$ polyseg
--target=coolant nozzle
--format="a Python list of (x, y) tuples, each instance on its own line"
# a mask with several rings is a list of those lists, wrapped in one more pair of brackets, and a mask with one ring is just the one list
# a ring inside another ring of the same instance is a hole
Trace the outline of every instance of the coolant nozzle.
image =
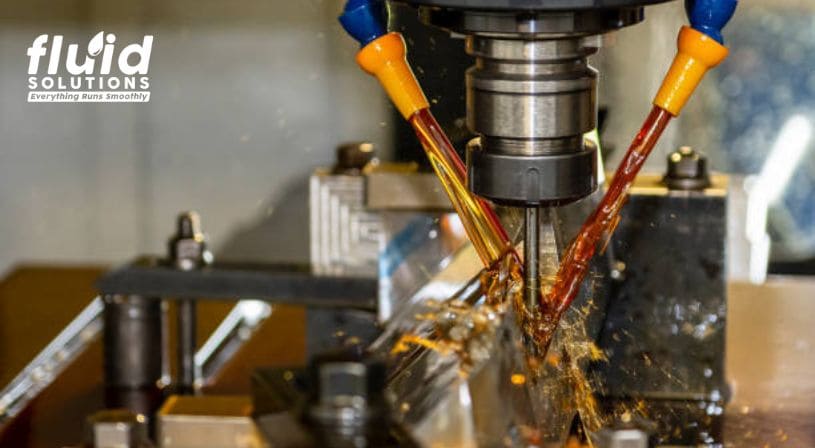
[(731, 19), (737, 7), (738, 0), (685, 0), (685, 6), (686, 12), (692, 28), (712, 38), (722, 45), (724, 42), (721, 31)]
[(387, 7), (383, 0), (348, 0), (345, 5), (342, 15), (340, 15), (339, 20), (344, 29), (363, 47), (387, 32)]

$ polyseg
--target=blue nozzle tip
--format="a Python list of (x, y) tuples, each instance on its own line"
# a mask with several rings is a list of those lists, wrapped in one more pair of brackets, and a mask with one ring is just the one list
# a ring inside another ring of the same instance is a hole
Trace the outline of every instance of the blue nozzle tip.
[(685, 0), (685, 8), (692, 28), (707, 35), (723, 45), (724, 41), (721, 31), (732, 17), (738, 4), (738, 0)]
[(339, 18), (340, 23), (346, 31), (364, 47), (369, 43), (387, 32), (387, 10), (383, 0), (347, 0), (342, 14)]

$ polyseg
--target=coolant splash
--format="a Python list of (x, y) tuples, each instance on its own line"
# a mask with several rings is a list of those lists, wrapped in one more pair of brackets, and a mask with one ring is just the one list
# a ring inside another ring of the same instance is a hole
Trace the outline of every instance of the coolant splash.
[[(587, 363), (594, 361), (603, 361), (605, 356), (588, 335), (585, 325), (587, 315), (594, 310), (591, 303), (571, 311), (565, 315), (550, 351), (541, 357), (533, 339), (528, 337), (529, 328), (534, 328), (534, 314), (524, 309), (521, 266), (511, 256), (507, 256), (489, 270), (484, 270), (478, 279), (480, 287), (469, 293), (461, 293), (450, 299), (425, 301), (401, 316), (390, 325), (393, 332), (385, 335), (380, 347), (387, 348), (397, 367), (392, 386), (402, 400), (400, 407), (405, 413), (406, 420), (417, 419), (444, 400), (433, 397), (450, 388), (459, 381), (470, 382), (475, 390), (473, 399), (479, 408), (508, 407), (502, 411), (492, 411), (510, 420), (500, 431), (515, 434), (519, 439), (509, 446), (527, 446), (531, 444), (561, 442), (570, 428), (575, 412), (579, 412), (586, 431), (600, 429), (604, 419), (592, 392), (598, 388), (586, 375)], [(485, 390), (503, 390), (516, 404), (499, 404), (491, 400)], [(419, 393), (413, 388), (418, 379), (425, 389)], [(491, 379), (491, 385), (482, 388), (485, 376)], [(495, 433), (493, 429), (481, 431)]]

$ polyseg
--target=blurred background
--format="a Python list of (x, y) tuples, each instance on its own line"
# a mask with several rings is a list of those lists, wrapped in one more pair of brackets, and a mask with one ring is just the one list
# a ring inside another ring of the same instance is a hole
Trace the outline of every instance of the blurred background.
[[(143, 252), (162, 252), (178, 210), (199, 210), (215, 247), (224, 247), (235, 234), (274, 213), (286, 214), (275, 205), (292, 194), (304, 194), (308, 175), (315, 167), (333, 164), (335, 144), (344, 140), (371, 139), (385, 152), (389, 146), (386, 104), (377, 85), (360, 73), (353, 60), (356, 50), (335, 21), (340, 1), (242, 1), (238, 2), (192, 1), (77, 1), (3, 2), (0, 23), (0, 130), (2, 137), (0, 161), (0, 272), (26, 260), (66, 263), (113, 263)], [(64, 34), (67, 41), (84, 42), (100, 30), (117, 34), (119, 42), (140, 41), (146, 33), (155, 36), (150, 68), (152, 98), (149, 104), (30, 104), (26, 102), (27, 49), (38, 34)], [(307, 256), (307, 210), (300, 206), (292, 235), (278, 235), (276, 252), (302, 258)]]

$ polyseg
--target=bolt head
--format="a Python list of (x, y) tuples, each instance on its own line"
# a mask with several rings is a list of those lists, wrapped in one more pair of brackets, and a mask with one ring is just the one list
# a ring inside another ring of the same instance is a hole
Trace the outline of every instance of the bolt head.
[(311, 363), (310, 371), (311, 381), (316, 395), (312, 398), (311, 415), (322, 420), (357, 421), (369, 417), (369, 408), (378, 406), (384, 401), (383, 394), (386, 376), (384, 363), (359, 356), (343, 353), (320, 356)]
[(319, 384), (319, 400), (321, 404), (333, 407), (344, 407), (348, 406), (356, 408), (364, 407), (368, 396), (367, 377), (367, 370), (364, 364), (356, 362), (329, 362), (318, 366)]
[(707, 165), (707, 158), (702, 154), (695, 151), (690, 147), (684, 146), (673, 152), (668, 156), (667, 171), (663, 181), (670, 189), (685, 190), (700, 190), (711, 186)]
[(177, 234), (171, 238), (168, 242), (170, 258), (176, 268), (183, 270), (190, 270), (202, 267), (211, 263), (212, 259), (212, 255), (209, 251), (206, 243), (206, 239), (200, 228), (200, 219), (197, 213), (193, 212), (185, 212), (179, 215), (177, 222)]
[(337, 148), (336, 163), (334, 170), (335, 174), (359, 174), (366, 165), (374, 160), (375, 156), (375, 152), (373, 144), (368, 142), (354, 142), (341, 145)]

